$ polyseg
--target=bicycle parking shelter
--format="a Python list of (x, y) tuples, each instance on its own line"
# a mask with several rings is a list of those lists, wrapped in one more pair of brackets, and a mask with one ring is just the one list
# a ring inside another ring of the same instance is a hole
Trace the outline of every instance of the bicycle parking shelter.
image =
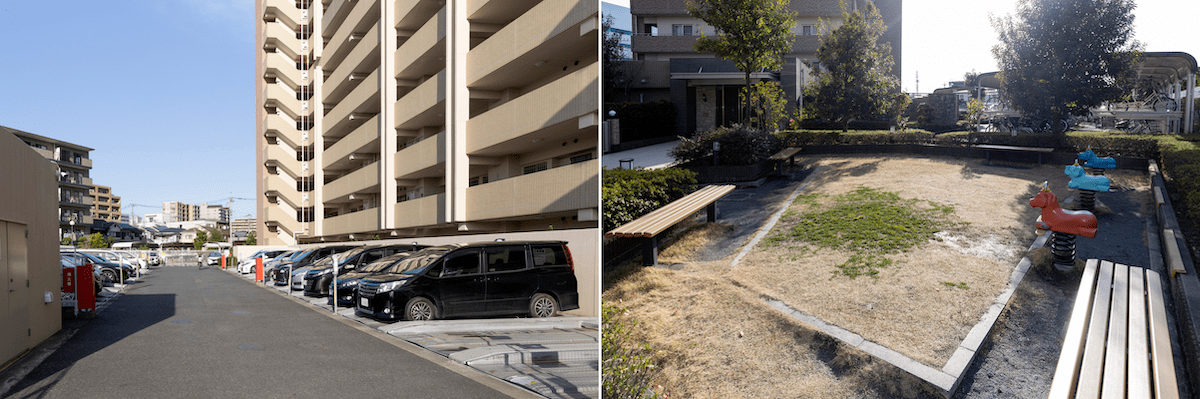
[[(1145, 52), (1136, 67), (1138, 77), (1133, 101), (1108, 103), (1092, 110), (1093, 115), (1102, 127), (1121, 130), (1130, 133), (1195, 133), (1192, 129), (1196, 116), (1194, 105), (1196, 87), (1195, 76), (1198, 70), (1196, 59), (1190, 54), (1182, 52)], [(1007, 108), (1000, 102), (998, 72), (990, 72), (979, 75), (978, 84), (974, 89), (979, 91), (985, 103), (984, 119), (990, 121), (987, 125), (987, 130), (1003, 132), (1033, 131), (1035, 127), (1022, 126), (1020, 112)]]

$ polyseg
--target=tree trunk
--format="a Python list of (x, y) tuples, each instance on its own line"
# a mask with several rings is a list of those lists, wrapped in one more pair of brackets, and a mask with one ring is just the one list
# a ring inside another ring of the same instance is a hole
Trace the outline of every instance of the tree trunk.
[(743, 105), (741, 111), (740, 121), (742, 125), (747, 125), (750, 112), (750, 99), (751, 91), (750, 76), (750, 72), (748, 71), (744, 71), (745, 87), (745, 94), (743, 97)]

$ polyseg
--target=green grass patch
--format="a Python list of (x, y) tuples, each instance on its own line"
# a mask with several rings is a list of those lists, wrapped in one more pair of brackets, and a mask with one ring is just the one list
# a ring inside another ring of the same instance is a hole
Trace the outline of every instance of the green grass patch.
[[(802, 241), (815, 247), (851, 252), (849, 259), (832, 271), (833, 277), (844, 276), (854, 279), (860, 276), (878, 277), (880, 270), (895, 262), (883, 255), (905, 251), (934, 238), (935, 233), (944, 229), (963, 224), (950, 220), (955, 208), (929, 201), (901, 198), (898, 194), (867, 187), (859, 187), (850, 192), (834, 196), (811, 194), (797, 197), (793, 204), (802, 206), (803, 211), (787, 211), (781, 220), (788, 222), (795, 220), (795, 225), (789, 230), (767, 236), (765, 246), (777, 246), (788, 241)], [(792, 257), (805, 255), (807, 251), (802, 251), (798, 254), (792, 253)]]
[(624, 315), (626, 309), (604, 303), (602, 311), (602, 321), (604, 334), (602, 334), (603, 370), (602, 384), (605, 398), (658, 398), (658, 394), (651, 390), (652, 374), (656, 367), (653, 357), (654, 350), (646, 343), (642, 342), (636, 338), (634, 332), (637, 328), (637, 322)]
[(969, 290), (970, 289), (969, 285), (965, 282), (961, 282), (955, 283), (954, 282), (942, 281), (941, 284), (951, 288), (957, 288), (965, 290)]

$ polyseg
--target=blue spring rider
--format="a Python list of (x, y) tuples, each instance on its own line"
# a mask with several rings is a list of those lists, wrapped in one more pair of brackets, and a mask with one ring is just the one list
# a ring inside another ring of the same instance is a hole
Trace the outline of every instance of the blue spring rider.
[(1116, 169), (1116, 162), (1114, 158), (1110, 157), (1100, 157), (1095, 154), (1090, 147), (1087, 150), (1078, 154), (1077, 159), (1084, 161), (1084, 166), (1091, 168), (1102, 169)]
[(1102, 192), (1108, 192), (1110, 188), (1110, 180), (1105, 176), (1090, 176), (1086, 174), (1083, 167), (1076, 162), (1075, 164), (1066, 166), (1064, 172), (1068, 176), (1072, 178), (1068, 183), (1068, 187), (1072, 189), (1087, 190)]

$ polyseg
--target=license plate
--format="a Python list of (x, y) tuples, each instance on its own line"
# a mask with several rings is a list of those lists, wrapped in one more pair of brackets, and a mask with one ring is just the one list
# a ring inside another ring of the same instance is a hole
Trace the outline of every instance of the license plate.
[(365, 308), (369, 308), (369, 300), (366, 298), (360, 298), (360, 304), (359, 302), (360, 307)]

